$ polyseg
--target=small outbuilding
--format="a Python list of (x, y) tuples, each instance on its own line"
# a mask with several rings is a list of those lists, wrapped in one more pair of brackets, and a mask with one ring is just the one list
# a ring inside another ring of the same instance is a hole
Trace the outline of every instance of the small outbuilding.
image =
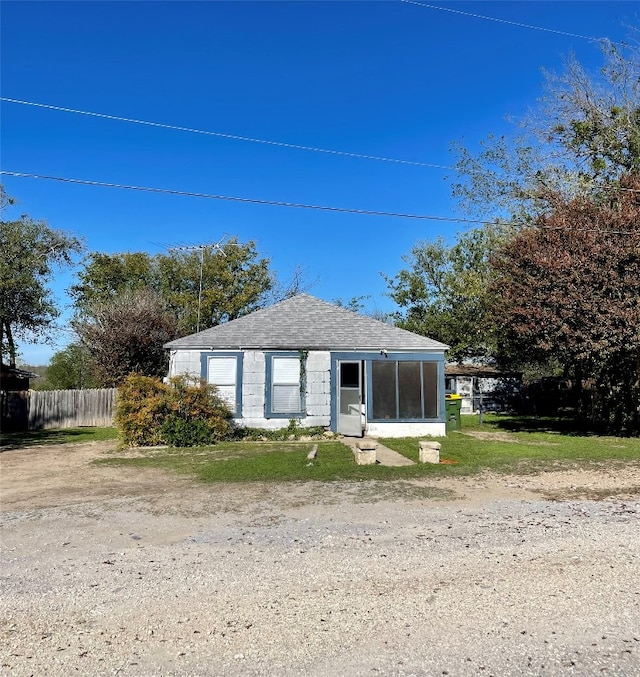
[(483, 411), (505, 411), (510, 409), (517, 397), (522, 385), (522, 373), (498, 368), (489, 365), (473, 364), (447, 364), (445, 368), (445, 381), (447, 392), (460, 395), (462, 399), (461, 406), (461, 414), (477, 414)]
[(38, 378), (38, 374), (14, 367), (2, 364), (0, 364), (0, 391), (27, 391), (30, 387), (30, 379)]
[(445, 353), (447, 345), (339, 307), (306, 294), (301, 294), (221, 325), (169, 342), (165, 346), (170, 352), (169, 377), (184, 374), (196, 375), (215, 385), (232, 410), (236, 426), (272, 429), (286, 427), (293, 418), (303, 427), (321, 426), (348, 436), (398, 437), (403, 436), (444, 436), (446, 432), (445, 411)]

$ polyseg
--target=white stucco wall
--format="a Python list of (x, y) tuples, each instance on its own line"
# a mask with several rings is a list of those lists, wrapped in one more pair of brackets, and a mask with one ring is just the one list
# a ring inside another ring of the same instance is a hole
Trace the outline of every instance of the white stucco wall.
[(471, 414), (475, 413), (473, 396), (474, 398), (474, 377), (468, 376), (456, 376), (456, 394), (462, 395), (461, 410), (461, 414)]
[[(265, 351), (247, 350), (243, 352), (242, 387), (242, 419), (235, 419), (236, 425), (254, 428), (277, 429), (289, 426), (289, 418), (265, 418), (266, 376), (266, 364)], [(302, 427), (324, 426), (328, 427), (330, 423), (331, 408), (330, 377), (330, 353), (326, 351), (308, 352), (306, 364), (306, 389), (305, 394), (306, 416), (298, 419)], [(178, 350), (171, 355), (169, 376), (181, 374), (193, 374), (199, 377), (201, 370), (201, 353), (215, 352), (220, 355), (226, 351), (194, 350)], [(228, 351), (235, 354), (239, 351)]]
[(182, 350), (178, 351), (172, 351), (170, 355), (169, 372), (169, 378), (181, 374), (191, 374), (200, 377), (201, 368), (200, 363), (200, 357), (201, 351), (195, 350)]

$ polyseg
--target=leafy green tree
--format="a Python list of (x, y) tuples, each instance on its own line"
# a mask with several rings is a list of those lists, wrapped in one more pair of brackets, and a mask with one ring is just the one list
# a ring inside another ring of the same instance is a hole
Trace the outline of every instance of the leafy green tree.
[(184, 251), (177, 250), (167, 254), (150, 255), (142, 252), (117, 254), (90, 253), (79, 276), (79, 283), (73, 286), (71, 292), (77, 309), (82, 313), (89, 313), (96, 302), (109, 302), (124, 292), (132, 292), (142, 289), (150, 289), (163, 298), (169, 311), (174, 315), (180, 335), (184, 335), (208, 328), (251, 312), (264, 304), (275, 280), (269, 270), (269, 260), (259, 257), (254, 243), (240, 244), (233, 238), (219, 251), (207, 249)]
[(91, 252), (86, 257), (78, 274), (79, 283), (72, 286), (70, 292), (77, 309), (85, 312), (95, 304), (109, 301), (126, 292), (131, 292), (155, 286), (154, 262), (152, 257), (144, 252), (109, 254), (97, 252)]
[(474, 229), (458, 235), (454, 245), (447, 245), (442, 237), (430, 242), (417, 242), (409, 255), (402, 258), (408, 267), (402, 270), (393, 278), (386, 276), (390, 296), (401, 309), (395, 315), (396, 326), (442, 341), (450, 346), (449, 359), (461, 361), (467, 358), (485, 357), (491, 354), (494, 342), (491, 329), (486, 316), (488, 285), (492, 275), (489, 257), (498, 243), (504, 240), (506, 230), (499, 227), (487, 227), (482, 229)]
[(94, 373), (100, 384), (106, 387), (118, 386), (131, 373), (154, 377), (164, 376), (167, 371), (167, 360), (163, 345), (176, 337), (176, 320), (167, 310), (165, 302), (159, 295), (150, 290), (124, 291), (111, 300), (94, 303), (88, 314), (74, 322), (74, 327), (83, 344), (89, 352), (94, 363)]
[(93, 388), (100, 387), (100, 383), (94, 374), (95, 367), (93, 359), (87, 347), (79, 343), (72, 343), (64, 349), (55, 353), (51, 358), (45, 374), (46, 390), (59, 390)]
[(496, 274), (490, 283), (491, 313), (503, 353), (511, 363), (525, 359), (543, 362), (556, 359), (579, 386), (587, 379), (594, 384), (598, 395), (595, 414), (619, 433), (640, 433), (640, 200), (640, 175), (622, 177), (619, 190), (611, 189), (607, 200), (581, 197), (566, 200), (559, 196), (554, 199), (555, 209), (549, 214), (538, 217), (532, 227), (523, 229), (497, 250), (491, 261)]
[[(158, 290), (176, 316), (181, 333), (187, 334), (195, 332), (198, 328), (202, 330), (245, 315), (263, 306), (273, 282), (268, 260), (259, 257), (254, 243), (240, 244), (234, 239), (227, 243), (221, 251), (177, 252), (169, 256), (165, 255), (157, 257)], [(202, 271), (202, 282), (200, 285), (200, 271)]]
[[(23, 214), (19, 219), (11, 221), (0, 220), (0, 360), (7, 356), (10, 367), (16, 365), (17, 351), (17, 341), (33, 342), (50, 340), (51, 325), (60, 314), (48, 285), (57, 269), (71, 265), (73, 261), (73, 254), (81, 251), (82, 247), (80, 240), (73, 236), (51, 228), (45, 222), (33, 220)], [(0, 186), (0, 203), (4, 208), (13, 203)]]

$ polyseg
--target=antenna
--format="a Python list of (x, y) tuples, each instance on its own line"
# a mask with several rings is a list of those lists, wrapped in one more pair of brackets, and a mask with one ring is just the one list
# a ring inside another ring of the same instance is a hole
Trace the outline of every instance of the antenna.
[(197, 322), (197, 332), (200, 331), (201, 305), (202, 289), (204, 256), (205, 251), (211, 250), (219, 252), (226, 257), (223, 247), (223, 242), (227, 237), (226, 233), (218, 242), (214, 243), (195, 245), (176, 246), (168, 247), (168, 251), (200, 251), (200, 257), (199, 286), (198, 299)]

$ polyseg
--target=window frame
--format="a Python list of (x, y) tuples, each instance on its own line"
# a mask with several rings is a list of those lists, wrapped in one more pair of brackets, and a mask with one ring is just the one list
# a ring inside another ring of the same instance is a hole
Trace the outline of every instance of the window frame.
[(208, 352), (201, 352), (200, 356), (201, 366), (201, 378), (211, 385), (217, 385), (209, 382), (209, 367), (210, 359), (231, 358), (235, 358), (236, 362), (235, 402), (236, 404), (235, 409), (232, 413), (233, 418), (240, 418), (242, 415), (242, 387), (243, 361), (244, 353), (237, 351), (212, 351)]
[[(435, 422), (442, 420), (442, 401), (444, 394), (441, 390), (441, 370), (443, 370), (443, 362), (436, 358), (425, 359), (425, 355), (407, 354), (391, 354), (381, 359), (376, 357), (367, 361), (367, 375), (368, 379), (367, 390), (367, 417), (369, 421), (376, 422)], [(395, 417), (385, 418), (374, 417), (374, 385), (373, 364), (383, 362), (395, 365)], [(403, 417), (399, 416), (400, 408), (400, 389), (399, 374), (401, 362), (414, 362), (419, 364), (420, 388), (420, 404), (422, 413), (422, 417)], [(427, 401), (424, 368), (425, 363), (436, 365), (436, 392), (435, 396), (436, 408), (436, 417), (431, 417), (426, 416)]]
[[(285, 419), (302, 418), (306, 416), (306, 380), (305, 376), (307, 355), (302, 353), (302, 351), (283, 351), (281, 352), (269, 352), (265, 353), (265, 418), (270, 419)], [(274, 360), (280, 358), (296, 359), (300, 366), (300, 370), (298, 384), (300, 398), (299, 401), (300, 406), (298, 411), (294, 412), (279, 412), (273, 410), (273, 386), (278, 384), (273, 382)]]

